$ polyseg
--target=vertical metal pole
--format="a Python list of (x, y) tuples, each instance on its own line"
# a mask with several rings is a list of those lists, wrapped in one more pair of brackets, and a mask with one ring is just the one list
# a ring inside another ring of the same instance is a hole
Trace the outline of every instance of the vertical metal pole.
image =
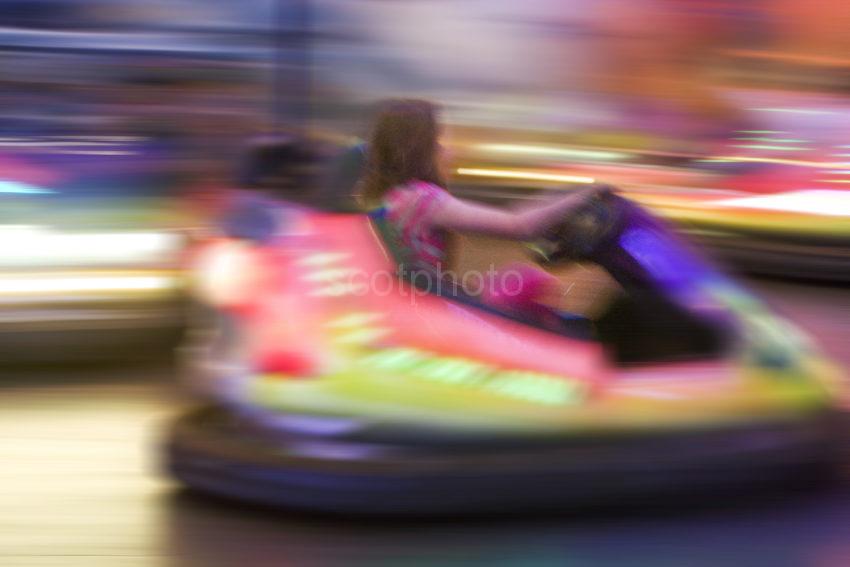
[(285, 37), (285, 22), (284, 3), (288, 0), (276, 0), (273, 5), (270, 34), (271, 34), (272, 63), (271, 92), (271, 122), (273, 126), (273, 134), (281, 134), (284, 117), (285, 105), (284, 95), (285, 89), (284, 81), (285, 75), (284, 63)]
[(305, 136), (309, 125), (312, 64), (312, 13), (311, 0), (277, 0), (275, 7), (276, 13), (274, 19), (273, 40), (274, 57), (272, 105), (273, 121), (275, 133), (292, 132)]

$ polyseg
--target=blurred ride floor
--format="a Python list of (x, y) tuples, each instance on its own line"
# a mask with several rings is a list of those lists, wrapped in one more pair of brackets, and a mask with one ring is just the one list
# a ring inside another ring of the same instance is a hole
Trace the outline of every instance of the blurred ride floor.
[[(719, 502), (694, 509), (685, 505), (569, 514), (559, 517), (388, 522), (330, 519), (269, 512), (200, 497), (180, 490), (157, 472), (157, 437), (160, 425), (185, 404), (174, 384), (175, 372), (167, 363), (152, 363), (144, 367), (16, 372), (0, 369), (0, 566), (53, 566), (251, 566), (447, 566), (462, 565), (503, 566), (619, 565), (657, 567), (744, 565), (842, 567), (850, 564), (850, 482), (805, 494), (796, 493), (749, 502)], [(817, 336), (846, 367), (850, 362), (850, 290), (757, 280), (753, 285)]]

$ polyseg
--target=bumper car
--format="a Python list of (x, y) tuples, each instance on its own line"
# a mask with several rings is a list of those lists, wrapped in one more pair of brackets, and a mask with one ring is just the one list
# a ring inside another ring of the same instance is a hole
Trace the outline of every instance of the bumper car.
[[(850, 194), (848, 190), (847, 149), (839, 147), (813, 149), (793, 160), (783, 156), (718, 156), (702, 159), (686, 155), (643, 155), (638, 152), (573, 149), (556, 145), (536, 146), (529, 144), (468, 144), (457, 152), (465, 157), (464, 167), (458, 168), (454, 182), (467, 197), (494, 201), (528, 199), (535, 191), (548, 189), (571, 179), (590, 181), (604, 179), (620, 184), (628, 196), (674, 224), (695, 243), (710, 251), (713, 256), (739, 271), (754, 274), (831, 282), (850, 281)], [(560, 162), (545, 156), (547, 151), (599, 155), (617, 163)], [(545, 152), (542, 158), (529, 157), (526, 152)], [(490, 153), (475, 148), (498, 148)]]
[(25, 136), (7, 138), (0, 154), (0, 292), (0, 359), (4, 366), (134, 359), (159, 352), (170, 352), (178, 344), (185, 324), (185, 291), (180, 263), (185, 246), (185, 228), (192, 225), (188, 216), (175, 213), (174, 183), (147, 166), (158, 163), (159, 155), (140, 141), (124, 142), (95, 137)]
[(532, 247), (540, 261), (551, 264), (590, 259), (606, 268), (625, 290), (623, 297), (595, 322), (565, 314), (557, 324), (541, 324), (484, 304), (456, 281), (402, 276), (380, 214), (332, 213), (284, 203), (255, 208), (232, 225), (228, 236), (210, 243), (198, 254), (194, 285), (209, 308), (209, 322), (195, 331), (188, 352), (189, 383), (207, 403), (178, 418), (170, 427), (165, 447), (165, 467), (182, 483), (203, 492), (267, 506), (335, 513), (408, 515), (550, 510), (633, 497), (665, 497), (790, 480), (835, 466), (841, 451), (841, 374), (802, 333), (741, 286), (703, 260), (658, 219), (629, 200), (615, 195), (591, 203)]

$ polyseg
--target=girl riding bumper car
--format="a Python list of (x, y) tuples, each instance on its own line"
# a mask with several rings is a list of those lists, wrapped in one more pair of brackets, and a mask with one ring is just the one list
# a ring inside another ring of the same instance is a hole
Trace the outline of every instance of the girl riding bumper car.
[[(403, 193), (378, 201), (369, 213), (336, 214), (280, 202), (264, 210), (275, 229), (262, 235), (220, 238), (200, 253), (196, 275), (198, 293), (213, 310), (214, 324), (198, 332), (190, 366), (193, 385), (210, 403), (178, 419), (170, 431), (166, 454), (168, 469), (185, 484), (203, 491), (266, 505), (345, 513), (432, 514), (550, 509), (638, 495), (670, 495), (789, 479), (836, 464), (842, 439), (840, 373), (797, 328), (774, 313), (748, 291), (704, 261), (647, 211), (607, 190), (575, 195), (520, 214), (545, 226), (526, 230), (541, 263), (550, 265), (590, 260), (604, 267), (623, 288), (625, 296), (596, 321), (550, 310), (545, 314), (492, 300), (508, 294), (511, 273), (490, 274), (501, 286), (495, 293), (471, 294), (462, 281), (441, 272), (440, 223), (468, 222), (482, 227), (478, 209), (446, 210), (447, 199), (430, 188), (418, 193)], [(522, 286), (547, 287), (520, 272), (514, 289), (522, 295)], [(393, 179), (385, 188), (401, 192), (407, 179)], [(520, 226), (503, 216), (500, 226)]]

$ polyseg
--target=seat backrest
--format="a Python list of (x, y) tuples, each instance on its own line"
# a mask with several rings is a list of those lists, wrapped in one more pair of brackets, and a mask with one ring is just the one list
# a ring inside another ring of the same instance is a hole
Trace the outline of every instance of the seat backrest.
[(319, 185), (318, 205), (325, 210), (341, 212), (352, 212), (359, 209), (356, 200), (357, 185), (365, 169), (367, 157), (365, 142), (346, 148), (332, 159), (331, 159)]

